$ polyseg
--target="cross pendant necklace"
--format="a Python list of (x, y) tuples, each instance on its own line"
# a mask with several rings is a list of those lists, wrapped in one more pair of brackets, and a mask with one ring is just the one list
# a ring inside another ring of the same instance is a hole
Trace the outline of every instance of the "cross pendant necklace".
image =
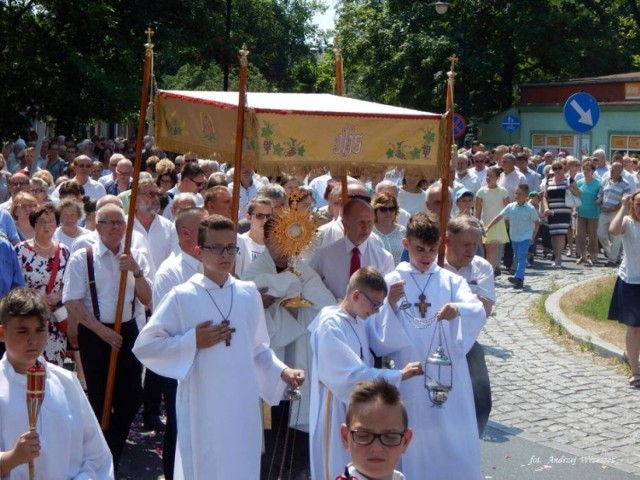
[[(229, 310), (226, 316), (223, 315), (217, 303), (213, 298), (213, 297), (209, 291), (205, 289), (208, 295), (222, 319), (221, 325), (227, 326), (230, 325), (230, 321), (228, 319), (231, 313), (233, 305), (233, 301), (234, 289), (232, 284), (231, 286), (231, 298)], [(225, 340), (225, 344), (228, 348), (231, 344), (230, 338)], [(234, 328), (229, 328), (230, 332), (233, 333), (237, 330)]]
[(425, 319), (428, 308), (432, 305), (426, 301), (427, 299), (425, 291), (430, 281), (432, 274), (429, 274), (428, 280), (423, 288), (421, 288), (414, 276), (414, 274), (410, 273), (411, 277), (419, 290), (420, 290), (420, 295), (418, 296), (419, 302), (412, 304), (417, 307), (421, 318)]

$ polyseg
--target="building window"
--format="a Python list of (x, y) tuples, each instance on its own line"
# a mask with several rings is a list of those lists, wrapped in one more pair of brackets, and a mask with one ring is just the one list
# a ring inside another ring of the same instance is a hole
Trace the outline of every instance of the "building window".
[(531, 142), (533, 152), (536, 154), (543, 150), (550, 151), (556, 156), (560, 150), (566, 151), (570, 155), (579, 157), (578, 152), (580, 148), (582, 151), (582, 155), (588, 155), (590, 151), (590, 143), (591, 139), (590, 135), (562, 134), (533, 134)]
[(609, 157), (610, 159), (614, 152), (620, 152), (624, 154), (640, 154), (640, 134), (632, 135), (623, 134), (625, 135), (610, 135), (610, 145)]

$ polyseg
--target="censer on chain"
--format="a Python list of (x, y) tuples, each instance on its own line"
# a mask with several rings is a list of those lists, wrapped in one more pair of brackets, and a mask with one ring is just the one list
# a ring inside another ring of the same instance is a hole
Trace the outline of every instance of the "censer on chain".
[(424, 365), (425, 387), (428, 391), (430, 399), (432, 403), (432, 407), (441, 408), (448, 399), (449, 393), (453, 387), (453, 367), (443, 331), (443, 321), (441, 320), (436, 322), (436, 327), (428, 351), (432, 351), (432, 346), (437, 335), (438, 338), (438, 347), (427, 358)]

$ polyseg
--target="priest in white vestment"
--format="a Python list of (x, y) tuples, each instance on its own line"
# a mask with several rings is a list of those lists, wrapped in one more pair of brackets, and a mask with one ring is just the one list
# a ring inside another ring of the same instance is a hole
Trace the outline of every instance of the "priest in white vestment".
[(211, 215), (201, 222), (198, 234), (198, 245), (205, 274), (196, 274), (187, 282), (174, 288), (160, 304), (136, 341), (134, 352), (146, 366), (161, 375), (178, 379), (177, 409), (178, 441), (174, 478), (193, 480), (223, 480), (228, 478), (259, 479), (262, 430), (259, 397), (273, 405), (278, 404), (288, 383), (296, 388), (304, 379), (303, 372), (289, 368), (278, 359), (270, 348), (260, 295), (253, 283), (239, 281), (229, 275), (237, 250), (236, 236), (232, 221), (218, 215)]
[[(266, 295), (274, 297), (275, 301), (264, 310), (271, 348), (284, 363), (305, 371), (310, 377), (311, 361), (312, 355), (308, 327), (323, 307), (336, 304), (336, 300), (315, 271), (303, 262), (297, 262), (294, 274), (293, 269), (287, 268), (288, 258), (278, 258), (267, 233), (264, 239), (268, 250), (257, 257), (249, 267), (243, 276), (243, 280), (253, 281), (258, 289), (266, 289)], [(305, 382), (300, 389), (302, 395), (299, 407), (299, 415), (296, 407), (292, 416), (290, 426), (308, 432), (309, 428), (309, 410), (310, 388), (309, 383)], [(282, 302), (299, 296), (311, 302), (311, 306), (299, 308), (286, 308)]]
[[(483, 305), (472, 292), (463, 278), (434, 264), (438, 253), (439, 227), (425, 212), (413, 215), (407, 227), (407, 237), (402, 241), (409, 254), (411, 263), (401, 262), (395, 271), (385, 277), (390, 289), (388, 300), (378, 315), (371, 318), (367, 325), (371, 345), (378, 355), (390, 356), (398, 366), (419, 357), (423, 362), (438, 346), (436, 327), (441, 321), (444, 341), (452, 363), (452, 389), (443, 408), (434, 408), (425, 389), (425, 377), (415, 378), (402, 383), (399, 388), (409, 416), (409, 421), (414, 433), (411, 447), (402, 458), (400, 469), (408, 479), (423, 478), (438, 480), (481, 480), (480, 449), (472, 388), (466, 357), (486, 321)], [(435, 320), (425, 328), (417, 328), (416, 324), (424, 326), (430, 320)], [(443, 377), (442, 382), (446, 383), (451, 379)]]

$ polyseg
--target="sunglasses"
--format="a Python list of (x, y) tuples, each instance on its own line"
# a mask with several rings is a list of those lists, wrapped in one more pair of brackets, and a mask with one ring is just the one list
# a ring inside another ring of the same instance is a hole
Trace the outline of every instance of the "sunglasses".
[(205, 186), (205, 182), (204, 181), (200, 182), (194, 180), (194, 179), (187, 177), (187, 179), (188, 179), (195, 184), (198, 188), (203, 187), (204, 184)]
[(384, 213), (388, 213), (395, 212), (397, 211), (397, 207), (393, 206), (389, 206), (391, 207), (379, 207), (378, 206), (377, 211)]

